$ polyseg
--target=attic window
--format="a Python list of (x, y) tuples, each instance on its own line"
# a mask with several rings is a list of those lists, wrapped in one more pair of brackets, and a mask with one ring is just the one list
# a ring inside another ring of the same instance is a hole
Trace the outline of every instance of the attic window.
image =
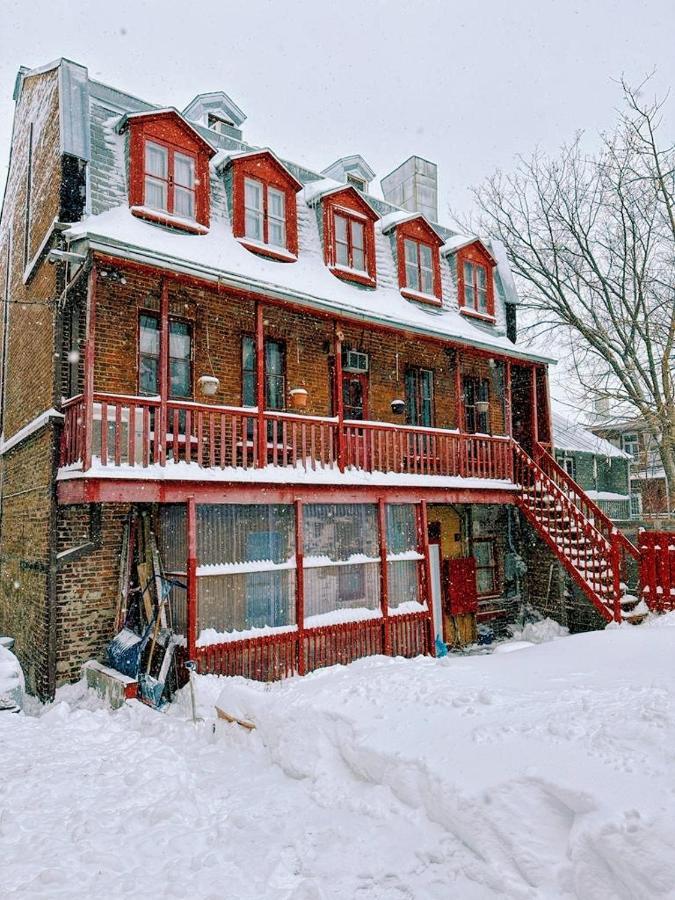
[(350, 186), (326, 195), (322, 200), (324, 231), (324, 255), (326, 264), (336, 277), (368, 287), (375, 287), (376, 280), (374, 221), (379, 217), (366, 201)]
[(248, 250), (280, 261), (291, 262), (297, 258), (298, 247), (296, 193), (302, 186), (270, 151), (258, 151), (233, 157), (228, 165), (232, 165), (232, 187), (233, 233)]
[(134, 215), (164, 225), (202, 234), (209, 228), (209, 158), (216, 152), (175, 110), (130, 117), (128, 124), (130, 131), (130, 146), (129, 197), (131, 210)]
[(359, 177), (352, 174), (347, 174), (346, 180), (348, 184), (352, 186), (358, 190), (364, 192), (367, 190), (367, 184), (365, 180)]
[(211, 113), (208, 113), (207, 124), (209, 128), (218, 133), (225, 134), (229, 134), (231, 128), (235, 127), (234, 122), (233, 122), (225, 117)]
[(442, 294), (439, 250), (442, 240), (422, 215), (400, 222), (396, 227), (396, 252), (398, 263), (399, 287), (403, 296), (411, 300), (438, 306), (442, 304)]
[(495, 322), (494, 280), (492, 272), (494, 261), (483, 247), (479, 241), (457, 251), (457, 273), (458, 303), (461, 313), (491, 322)]

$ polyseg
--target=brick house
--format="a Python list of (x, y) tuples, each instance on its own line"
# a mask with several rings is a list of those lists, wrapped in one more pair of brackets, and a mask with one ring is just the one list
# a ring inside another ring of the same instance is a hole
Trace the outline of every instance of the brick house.
[(578, 603), (602, 622), (619, 616), (622, 557), (630, 551), (604, 515), (552, 457), (547, 364), (516, 340), (517, 297), (503, 247), (495, 241), (457, 234), (438, 223), (434, 165), (415, 156), (382, 181), (384, 200), (369, 191), (374, 174), (361, 156), (344, 157), (317, 174), (243, 140), (243, 111), (222, 91), (199, 95), (183, 110), (159, 108), (91, 79), (85, 67), (64, 59), (17, 75), (10, 168), (0, 224), (0, 286), (3, 292), (0, 580), (0, 630), (13, 635), (31, 690), (48, 697), (58, 684), (77, 678), (83, 660), (101, 656), (115, 629), (123, 526), (134, 509), (151, 517), (165, 572), (176, 578), (171, 601), (174, 625), (202, 670), (270, 677), (376, 653), (434, 653), (434, 635), (453, 641), (472, 634), (475, 621), (507, 616), (524, 596), (536, 604), (550, 566), (563, 566), (578, 590)]

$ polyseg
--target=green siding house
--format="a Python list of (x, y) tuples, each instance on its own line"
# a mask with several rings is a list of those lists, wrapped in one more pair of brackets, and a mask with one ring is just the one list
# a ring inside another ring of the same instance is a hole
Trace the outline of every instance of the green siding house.
[(556, 460), (610, 518), (616, 521), (624, 521), (631, 518), (630, 474), (631, 456), (610, 443), (555, 412), (552, 417), (553, 423), (553, 435)]

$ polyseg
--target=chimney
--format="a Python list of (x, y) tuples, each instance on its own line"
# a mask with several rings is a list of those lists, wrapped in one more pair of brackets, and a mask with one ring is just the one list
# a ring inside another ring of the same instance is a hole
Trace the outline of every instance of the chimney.
[(412, 156), (380, 181), (384, 200), (409, 211), (420, 212), (433, 223), (438, 221), (438, 212), (437, 165), (417, 156)]

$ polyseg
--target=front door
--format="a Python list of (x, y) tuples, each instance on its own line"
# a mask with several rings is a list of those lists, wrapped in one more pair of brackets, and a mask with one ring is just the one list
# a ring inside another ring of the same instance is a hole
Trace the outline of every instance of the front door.
[(489, 411), (482, 411), (480, 404), (489, 401), (489, 379), (473, 376), (463, 376), (463, 390), (465, 429), (466, 433), (474, 433), (489, 434)]
[(528, 367), (512, 365), (511, 370), (511, 399), (512, 433), (514, 440), (524, 448), (527, 453), (531, 455), (533, 449), (532, 370)]

